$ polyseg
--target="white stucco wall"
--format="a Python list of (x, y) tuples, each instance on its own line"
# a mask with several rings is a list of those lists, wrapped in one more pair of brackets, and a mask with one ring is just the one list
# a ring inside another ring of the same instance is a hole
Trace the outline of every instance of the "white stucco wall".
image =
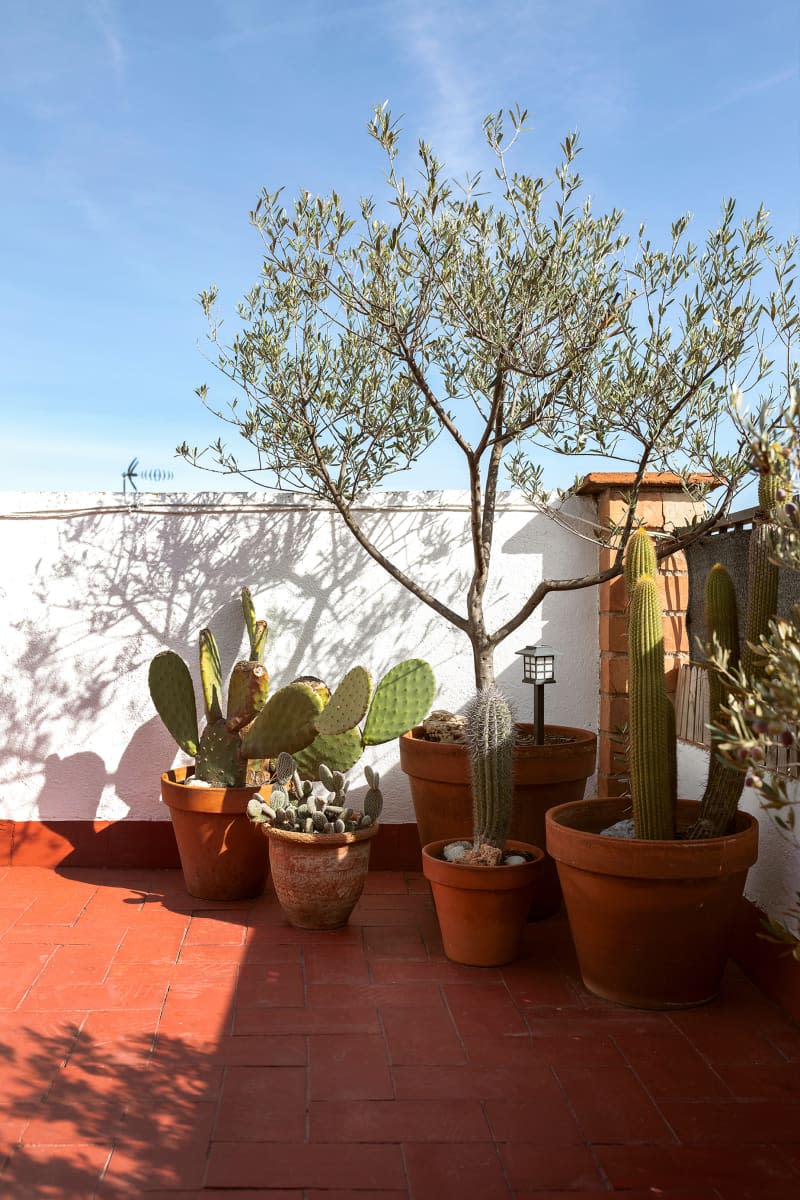
[[(360, 549), (336, 515), (299, 497), (266, 498), (263, 494), (138, 495), (8, 493), (0, 495), (0, 679), (0, 819), (56, 821), (70, 819), (166, 819), (159, 797), (158, 774), (183, 759), (152, 710), (146, 682), (149, 661), (160, 648), (175, 648), (196, 669), (198, 631), (209, 624), (219, 640), (224, 667), (229, 668), (245, 647), (238, 595), (245, 582), (253, 589), (258, 614), (271, 625), (266, 662), (275, 685), (309, 672), (333, 682), (358, 661), (378, 676), (403, 657), (422, 656), (430, 660), (437, 677), (436, 707), (460, 708), (473, 688), (471, 657), (465, 637), (393, 581)], [(520, 684), (521, 664), (514, 650), (542, 639), (560, 651), (557, 683), (546, 690), (547, 721), (596, 729), (598, 698), (597, 592), (590, 589), (548, 597), (540, 610), (497, 651), (497, 680), (510, 695), (521, 719), (530, 719), (533, 690)], [(377, 494), (365, 507), (364, 521), (385, 552), (460, 612), (471, 558), (463, 492)], [(492, 628), (515, 612), (545, 572), (551, 577), (579, 577), (595, 570), (596, 549), (509, 496), (499, 502), (489, 620)], [(410, 799), (394, 743), (367, 753), (384, 778), (386, 822), (413, 821)], [(588, 499), (576, 501), (576, 511), (591, 520), (595, 505)]]
[[(785, 925), (787, 913), (797, 908), (800, 889), (800, 849), (797, 836), (780, 829), (769, 812), (761, 807), (757, 792), (745, 787), (740, 806), (759, 820), (759, 857), (747, 876), (746, 895), (764, 911)], [(679, 742), (678, 771), (678, 794), (688, 799), (699, 799), (703, 793), (707, 776), (709, 752), (694, 744)], [(791, 785), (789, 797), (800, 804), (800, 783)]]

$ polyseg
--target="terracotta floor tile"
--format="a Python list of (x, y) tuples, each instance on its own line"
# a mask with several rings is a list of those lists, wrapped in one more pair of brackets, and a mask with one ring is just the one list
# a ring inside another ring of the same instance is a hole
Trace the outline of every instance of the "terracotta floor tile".
[(636, 1075), (654, 1099), (659, 1102), (663, 1099), (688, 1099), (729, 1098), (732, 1093), (719, 1072), (710, 1067), (690, 1042), (670, 1037), (619, 1034), (613, 1039)]
[(213, 1141), (303, 1143), (306, 1136), (306, 1067), (231, 1066), (226, 1069), (220, 1102), (219, 1113), (212, 1133)]
[(296, 963), (251, 964), (245, 962), (239, 969), (239, 974), (234, 1003), (240, 1008), (291, 1007), (304, 1005), (305, 999), (304, 977), (302, 967)]
[(624, 1143), (649, 1142), (654, 1144), (675, 1142), (674, 1135), (659, 1111), (649, 1098), (633, 1072), (626, 1068), (598, 1066), (586, 1067), (564, 1064), (553, 1067), (565, 1090), (585, 1139), (590, 1143)]
[(228, 909), (209, 909), (194, 913), (186, 933), (185, 944), (191, 946), (203, 944), (240, 946), (246, 939), (248, 909), (232, 907)]
[(380, 1008), (387, 1004), (394, 1007), (429, 1008), (444, 1004), (439, 986), (433, 982), (411, 982), (400, 985), (396, 984), (365, 983), (347, 984), (343, 983), (313, 984), (308, 987), (308, 1006), (310, 1010), (323, 1006), (349, 1009), (356, 1012), (363, 1008)]
[(487, 1035), (466, 1036), (462, 1039), (470, 1062), (477, 1064), (513, 1065), (521, 1061), (525, 1063), (544, 1064), (572, 1063), (583, 1066), (590, 1064), (620, 1066), (624, 1064), (623, 1056), (610, 1037), (568, 1036), (534, 1037), (530, 1034), (522, 1035), (495, 1036)]
[(208, 1188), (325, 1188), (406, 1190), (405, 1175), (400, 1145), (360, 1145), (356, 1152), (348, 1145), (324, 1143), (305, 1146), (300, 1155), (296, 1146), (270, 1145), (268, 1156), (258, 1143), (212, 1143), (206, 1180)]
[(406, 1144), (404, 1150), (411, 1192), (415, 1200), (464, 1200), (468, 1197), (478, 1197), (482, 1200), (509, 1200), (511, 1193), (502, 1164), (494, 1146), (483, 1143), (469, 1143), (440, 1145), (422, 1144)]
[(370, 926), (363, 928), (364, 947), (370, 959), (419, 959), (426, 960), (428, 955), (419, 929), (387, 926)]
[(309, 1093), (312, 1100), (394, 1099), (393, 1075), (390, 1074), (384, 1037), (337, 1033), (333, 1035), (308, 1037), (309, 1069)]
[(795, 1197), (799, 1177), (778, 1148), (766, 1144), (716, 1147), (684, 1146), (595, 1146), (594, 1151), (612, 1186), (620, 1190), (640, 1187), (661, 1188), (692, 1187), (699, 1181), (721, 1188), (731, 1185), (742, 1186), (791, 1186)]
[(492, 985), (466, 984), (443, 984), (443, 989), (446, 1001), (460, 1034), (466, 1036), (527, 1033), (527, 1026), (511, 996), (505, 988), (499, 989)]
[(490, 1141), (491, 1135), (479, 1101), (459, 1099), (442, 1104), (437, 1101), (419, 1100), (402, 1100), (374, 1101), (367, 1104), (356, 1101), (313, 1101), (310, 1110), (310, 1136), (312, 1142), (357, 1143), (373, 1143)]
[(682, 1143), (708, 1146), (776, 1143), (800, 1144), (800, 1093), (796, 1087), (794, 1102), (766, 1100), (756, 1101), (672, 1102), (660, 1102), (660, 1109)]
[(337, 946), (309, 945), (303, 953), (305, 977), (309, 985), (341, 983), (352, 985), (370, 982), (368, 964), (363, 947), (359, 945), (341, 945)]
[(586, 1190), (602, 1188), (604, 1181), (591, 1152), (584, 1145), (558, 1146), (543, 1146), (525, 1142), (506, 1142), (498, 1145), (498, 1151), (505, 1168), (511, 1186), (516, 1193), (534, 1189), (551, 1191), (557, 1189), (574, 1190), (575, 1200)]
[(490, 1102), (503, 1101), (522, 1104), (530, 1099), (531, 1095), (547, 1094), (556, 1104), (563, 1108), (563, 1099), (559, 1088), (547, 1066), (535, 1067), (527, 1059), (524, 1064), (513, 1066), (491, 1066), (467, 1064), (455, 1066), (406, 1066), (396, 1065), (391, 1069), (398, 1099), (426, 1099), (446, 1101), (461, 1098)]
[(94, 1196), (96, 1187), (111, 1152), (111, 1146), (85, 1145), (63, 1147), (23, 1145), (17, 1148), (0, 1171), (0, 1194), (11, 1200), (55, 1200), (61, 1198), (72, 1200)]
[(410, 982), (460, 983), (471, 982), (481, 984), (491, 983), (499, 987), (505, 987), (501, 968), (470, 967), (451, 962), (446, 959), (412, 959), (408, 960), (376, 959), (369, 964), (373, 980), (379, 983), (393, 983), (403, 985)]
[(465, 1062), (464, 1050), (450, 1015), (443, 1006), (412, 1010), (398, 1006), (383, 1005), (381, 1009), (381, 1018), (392, 1064), (421, 1065), (444, 1065)]
[(720, 999), (703, 1009), (677, 1013), (638, 1013), (593, 997), (581, 985), (564, 916), (527, 926), (522, 959), (510, 967), (483, 970), (450, 963), (444, 956), (427, 884), (418, 872), (371, 876), (354, 923), (334, 933), (311, 933), (288, 926), (271, 891), (252, 903), (227, 905), (188, 898), (179, 871), (65, 872), (15, 867), (0, 871), (0, 978), (15, 1006), (0, 1019), (0, 1196), (122, 1200), (148, 1195), (194, 1200), (202, 1196), (313, 1200), (470, 1200), (573, 1200), (625, 1193), (626, 1200), (789, 1200), (800, 1194), (800, 1100), (795, 1083), (800, 1031), (734, 967), (727, 971)]

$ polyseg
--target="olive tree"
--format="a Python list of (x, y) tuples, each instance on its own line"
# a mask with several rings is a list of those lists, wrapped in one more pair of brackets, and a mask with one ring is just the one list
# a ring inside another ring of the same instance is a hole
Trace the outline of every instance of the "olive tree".
[[(204, 403), (248, 445), (243, 458), (220, 439), (203, 450), (183, 444), (178, 452), (197, 465), (329, 501), (366, 552), (417, 598), (469, 637), (478, 687), (492, 682), (494, 649), (529, 617), (549, 594), (593, 586), (618, 574), (635, 516), (601, 532), (601, 541), (614, 550), (612, 565), (587, 577), (540, 580), (515, 615), (489, 629), (486, 614), (498, 489), (511, 485), (558, 521), (574, 488), (549, 493), (538, 451), (546, 449), (571, 458), (589, 454), (631, 464), (634, 503), (646, 471), (677, 471), (692, 491), (691, 472), (706, 472), (720, 482), (706, 520), (678, 531), (660, 547), (665, 555), (698, 535), (728, 508), (748, 467), (745, 435), (723, 418), (734, 382), (746, 390), (769, 387), (769, 315), (756, 282), (762, 270), (795, 251), (775, 244), (764, 209), (737, 224), (734, 201), (723, 204), (720, 223), (699, 246), (689, 240), (689, 216), (676, 219), (664, 250), (652, 245), (643, 227), (629, 239), (621, 210), (595, 215), (577, 170), (578, 139), (568, 135), (552, 178), (510, 170), (527, 117), (519, 108), (487, 117), (483, 127), (496, 167), (487, 184), (478, 173), (457, 184), (425, 141), (418, 144), (419, 171), (410, 183), (399, 167), (399, 129), (385, 106), (376, 109), (367, 129), (386, 155), (384, 200), (362, 199), (354, 216), (335, 191), (324, 197), (304, 191), (286, 208), (278, 191), (263, 190), (250, 217), (262, 240), (260, 278), (238, 306), (238, 331), (223, 341), (215, 285), (199, 294), (209, 325), (212, 362), (236, 389), (223, 404), (211, 403), (206, 384), (196, 390)], [(463, 458), (473, 565), (463, 607), (455, 607), (399, 566), (360, 523), (356, 500), (414, 462), (440, 438), (451, 439)]]

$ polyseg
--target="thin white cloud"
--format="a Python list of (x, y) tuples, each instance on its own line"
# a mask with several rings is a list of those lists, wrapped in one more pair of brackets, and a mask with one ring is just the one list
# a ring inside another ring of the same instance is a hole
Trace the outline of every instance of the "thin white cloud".
[(782, 87), (790, 82), (800, 80), (800, 71), (795, 67), (780, 70), (758, 79), (747, 82), (734, 89), (715, 102), (699, 109), (694, 109), (692, 113), (668, 125), (663, 132), (670, 132), (696, 122), (700, 118), (713, 116), (757, 95)]
[(86, 0), (86, 12), (101, 34), (112, 70), (118, 83), (123, 83), (127, 61), (118, 13), (112, 0)]

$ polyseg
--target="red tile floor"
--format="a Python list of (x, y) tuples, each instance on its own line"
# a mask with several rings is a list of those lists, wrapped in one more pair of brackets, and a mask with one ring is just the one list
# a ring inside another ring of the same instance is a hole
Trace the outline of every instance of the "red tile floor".
[(247, 904), (209, 904), (188, 898), (177, 871), (54, 871), (22, 867), (0, 870), (0, 1194), (2, 1198), (261, 1197), (273, 1200), (567, 1200), (620, 1196), (633, 1200), (793, 1200), (800, 1196), (800, 1031), (732, 966), (720, 1000), (704, 1008), (671, 1015), (630, 1011), (596, 1000), (583, 990), (575, 969), (566, 922), (560, 917), (528, 927), (524, 958), (506, 969), (459, 968), (445, 960), (426, 883), (418, 874), (374, 873), (347, 929), (327, 935), (295, 931), (284, 923), (273, 895)]

